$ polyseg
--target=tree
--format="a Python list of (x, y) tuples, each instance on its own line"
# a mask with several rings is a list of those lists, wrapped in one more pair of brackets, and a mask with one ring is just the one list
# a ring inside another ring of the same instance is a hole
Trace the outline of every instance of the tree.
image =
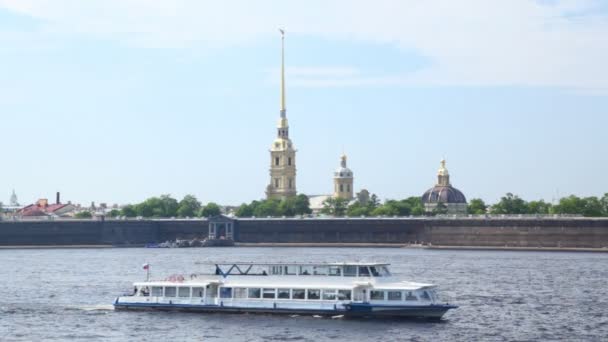
[(303, 215), (310, 214), (313, 212), (310, 208), (310, 204), (308, 196), (307, 196), (303, 194), (300, 194), (296, 196), (294, 206), (295, 214), (298, 215)]
[(281, 200), (275, 199), (268, 199), (257, 202), (253, 211), (254, 212), (254, 216), (259, 217), (274, 217), (278, 216), (278, 208)]
[(347, 208), (346, 212), (346, 216), (353, 217), (369, 216), (370, 215), (370, 211), (368, 206), (361, 203), (362, 202), (356, 201)]
[(608, 216), (608, 193), (605, 193), (601, 200), (600, 200), (602, 208), (602, 215), (604, 216)]
[(117, 209), (112, 209), (108, 214), (108, 216), (113, 217), (117, 217), (121, 215), (121, 211)]
[(323, 202), (323, 207), (320, 213), (336, 216), (343, 216), (346, 212), (347, 207), (349, 200), (342, 198), (335, 198), (331, 197)]
[(244, 203), (240, 205), (235, 212), (235, 215), (238, 217), (252, 217), (253, 215), (253, 210), (251, 206), (246, 204), (247, 203)]
[(161, 217), (173, 217), (177, 216), (177, 212), (179, 205), (177, 200), (171, 197), (167, 194), (168, 195), (161, 195), (160, 199), (161, 211)]
[(216, 216), (221, 214), (221, 211), (220, 206), (213, 202), (209, 202), (207, 205), (202, 208), (200, 212), (200, 216), (205, 217), (209, 217)]
[(491, 212), (495, 214), (527, 214), (528, 210), (526, 202), (517, 196), (507, 192), (506, 196), (502, 197), (500, 201), (491, 207)]
[(485, 214), (487, 210), (487, 206), (483, 200), (482, 199), (474, 198), (469, 201), (468, 207), (467, 209), (469, 214), (480, 215), (481, 215)]
[(545, 202), (542, 200), (538, 200), (540, 201), (531, 201), (527, 203), (527, 213), (532, 214), (539, 214), (543, 215), (550, 214), (552, 211), (552, 204), (550, 203)]
[(129, 204), (130, 205), (125, 205), (121, 210), (122, 215), (126, 217), (133, 217), (137, 216), (137, 214), (134, 206)]
[(193, 217), (197, 215), (200, 211), (201, 207), (201, 203), (197, 200), (195, 196), (191, 195), (186, 195), (178, 204), (177, 212), (177, 216), (182, 217)]
[(596, 197), (580, 198), (574, 195), (570, 195), (570, 196), (560, 199), (559, 203), (553, 207), (555, 213), (561, 214), (565, 214), (580, 215), (592, 217), (601, 216), (603, 212), (602, 207), (602, 202)]
[(82, 211), (77, 213), (73, 216), (76, 218), (83, 219), (89, 218), (92, 218), (92, 213), (88, 211)]

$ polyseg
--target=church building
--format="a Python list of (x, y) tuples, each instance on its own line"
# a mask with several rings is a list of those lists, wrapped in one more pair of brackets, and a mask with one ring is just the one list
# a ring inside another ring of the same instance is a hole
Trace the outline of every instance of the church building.
[(285, 199), (296, 195), (296, 150), (292, 142), (289, 137), (289, 127), (286, 115), (285, 90), (284, 30), (280, 30), (282, 43), (281, 50), (281, 73), (280, 96), (280, 116), (277, 127), (277, 136), (270, 149), (270, 182), (266, 189), (266, 193), (267, 199)]
[(421, 199), (426, 211), (430, 213), (435, 212), (443, 208), (445, 210), (450, 214), (467, 214), (467, 202), (463, 193), (459, 190), (453, 187), (450, 182), (450, 176), (446, 166), (446, 162), (443, 158), (437, 176), (437, 182), (435, 186), (424, 193)]

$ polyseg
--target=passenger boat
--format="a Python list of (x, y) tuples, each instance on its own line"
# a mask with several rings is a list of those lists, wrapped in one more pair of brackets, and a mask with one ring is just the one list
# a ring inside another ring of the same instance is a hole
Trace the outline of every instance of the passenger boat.
[(440, 302), (435, 285), (411, 282), (392, 276), (386, 263), (357, 263), (210, 263), (212, 272), (186, 275), (174, 275), (162, 280), (147, 280), (143, 282), (135, 282), (133, 293), (115, 298), (114, 305), (116, 310), (146, 309), (209, 312), (264, 313), (360, 317), (393, 317), (439, 319), (449, 310), (458, 306)]

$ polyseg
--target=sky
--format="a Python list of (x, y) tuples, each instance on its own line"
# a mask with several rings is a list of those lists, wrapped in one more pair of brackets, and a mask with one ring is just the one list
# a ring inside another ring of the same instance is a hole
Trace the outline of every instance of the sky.
[(344, 151), (355, 174), (355, 191), (365, 188), (385, 200), (417, 196), (434, 185), (440, 160), (446, 157), (452, 183), (468, 197), (495, 202), (508, 191), (528, 200), (553, 200), (567, 195), (600, 196), (608, 191), (608, 137), (608, 1), (592, 0), (495, 0), (375, 0), (240, 1), (66, 0), (0, 0), (0, 139), (3, 153), (0, 162), (0, 201), (7, 203), (13, 188), (24, 205), (61, 192), (63, 200), (81, 203), (132, 203), (165, 193), (178, 198), (191, 193), (202, 201), (234, 205), (264, 197), (270, 161), (268, 150), (276, 135), (279, 104), (280, 35), (277, 28), (286, 30), (286, 102), (292, 140), (297, 149), (297, 189), (302, 194), (331, 194), (333, 173)]

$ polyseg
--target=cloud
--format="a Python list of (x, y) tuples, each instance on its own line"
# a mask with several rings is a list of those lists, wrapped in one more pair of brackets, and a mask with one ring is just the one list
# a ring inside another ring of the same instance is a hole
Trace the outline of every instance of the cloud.
[(356, 75), (319, 75), (302, 78), (300, 84), (318, 85), (419, 84), (425, 85), (546, 86), (569, 88), (584, 92), (603, 93), (608, 89), (608, 69), (604, 65), (608, 57), (608, 18), (599, 0), (561, 0), (549, 1), (517, 0), (502, 1), (470, 0), (457, 1), (449, 0), (401, 0), (267, 1), (209, 1), (94, 0), (86, 1), (52, 0), (0, 0), (0, 7), (38, 19), (44, 23), (42, 33), (49, 35), (83, 35), (115, 40), (125, 44), (143, 47), (187, 48), (192, 46), (218, 48), (248, 44), (277, 35), (276, 27), (286, 27), (288, 34), (292, 32), (316, 36), (326, 39), (391, 44), (405, 50), (413, 50), (433, 61), (428, 67), (413, 73), (388, 77), (363, 76), (362, 70)]

